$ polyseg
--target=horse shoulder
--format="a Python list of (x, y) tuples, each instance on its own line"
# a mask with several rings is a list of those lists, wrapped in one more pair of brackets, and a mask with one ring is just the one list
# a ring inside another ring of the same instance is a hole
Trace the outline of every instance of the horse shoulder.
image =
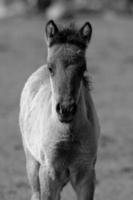
[[(40, 120), (42, 112), (41, 108), (43, 99), (41, 100), (40, 96), (43, 96), (42, 93), (49, 84), (49, 77), (48, 72), (46, 64), (45, 66), (42, 66), (29, 77), (22, 91), (20, 102), (20, 115), (19, 119), (21, 134), (22, 134), (23, 144), (26, 145), (34, 157), (37, 155), (38, 155), (39, 149), (37, 149), (38, 147), (36, 146), (37, 142), (39, 143), (41, 139), (41, 134), (40, 136), (38, 132), (39, 132), (37, 124)], [(38, 137), (36, 137), (36, 134), (38, 134)]]
[(48, 75), (47, 66), (45, 65), (43, 66), (42, 66), (31, 75), (26, 82), (24, 87), (22, 91), (21, 97), (21, 101), (20, 103), (26, 99), (33, 99), (36, 94), (38, 91), (41, 85), (48, 80)]
[(26, 82), (22, 91), (20, 101), (20, 112), (26, 112), (26, 111), (28, 108), (28, 106), (34, 98), (37, 93), (39, 90), (42, 84), (44, 83), (44, 84), (48, 82), (48, 75), (47, 66), (45, 65), (43, 66), (42, 66), (31, 75)]

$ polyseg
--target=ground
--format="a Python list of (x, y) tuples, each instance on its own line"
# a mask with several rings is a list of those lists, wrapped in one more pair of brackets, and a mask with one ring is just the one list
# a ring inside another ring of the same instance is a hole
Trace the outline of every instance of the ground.
[[(88, 16), (77, 20), (81, 23), (88, 19), (92, 22), (93, 28), (93, 36), (87, 52), (88, 69), (92, 78), (93, 87), (92, 94), (97, 110), (101, 126), (101, 136), (99, 146), (98, 161), (96, 166), (97, 176), (97, 182), (95, 196), (95, 200), (132, 200), (133, 196), (133, 18), (113, 16), (109, 14), (104, 17), (92, 17)], [(30, 199), (30, 192), (26, 175), (25, 166), (25, 159), (22, 147), (20, 134), (18, 124), (19, 100), (22, 88), (27, 78), (35, 69), (46, 61), (46, 46), (44, 40), (44, 31), (45, 17), (41, 16), (31, 17), (27, 16), (0, 21), (0, 200), (25, 200)], [(75, 196), (69, 185), (63, 192), (62, 196), (63, 200), (71, 199), (75, 200)]]

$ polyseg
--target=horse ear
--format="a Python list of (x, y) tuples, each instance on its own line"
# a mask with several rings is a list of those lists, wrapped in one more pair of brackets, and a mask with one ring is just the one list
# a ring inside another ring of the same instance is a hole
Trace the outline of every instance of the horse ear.
[(80, 34), (83, 39), (88, 43), (90, 41), (92, 34), (92, 27), (90, 23), (88, 22), (86, 22), (82, 27), (80, 30)]
[(57, 34), (58, 30), (58, 29), (56, 25), (53, 20), (49, 20), (51, 21), (47, 21), (49, 22), (47, 23), (45, 28), (46, 36), (48, 43), (49, 46), (51, 42), (55, 35)]

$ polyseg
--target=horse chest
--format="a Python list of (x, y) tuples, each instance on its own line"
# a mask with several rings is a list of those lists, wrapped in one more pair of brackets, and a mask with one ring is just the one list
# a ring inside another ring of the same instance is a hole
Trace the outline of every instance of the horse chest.
[(80, 164), (82, 162), (89, 163), (91, 159), (95, 154), (96, 153), (96, 149), (93, 140), (94, 142), (94, 137), (88, 132), (87, 128), (90, 128), (87, 126), (86, 128), (84, 125), (84, 130), (82, 127), (82, 131), (78, 132), (71, 132), (71, 129), (61, 129), (60, 131), (59, 127), (56, 129), (53, 124), (53, 132), (51, 128), (51, 130), (49, 134), (47, 135), (53, 134), (53, 136), (49, 137), (45, 146), (46, 154), (47, 157), (50, 162), (55, 163), (62, 164), (63, 162), (66, 166), (69, 165), (73, 165), (75, 162)]
[[(21, 116), (21, 123), (22, 135), (24, 143), (29, 150), (36, 159), (40, 162), (45, 162), (45, 160), (50, 160), (54, 161), (56, 157), (57, 158), (62, 161), (65, 161), (69, 163), (76, 157), (80, 157), (81, 158), (87, 155), (91, 155), (95, 148), (90, 144), (94, 144), (95, 140), (95, 133), (90, 136), (89, 130), (88, 123), (83, 122), (84, 126), (81, 126), (81, 118), (79, 123), (77, 122), (75, 123), (80, 125), (80, 130), (72, 134), (71, 129), (68, 125), (56, 121), (51, 118), (51, 97), (49, 81), (42, 85), (39, 81), (36, 91), (34, 88), (35, 86), (31, 88), (30, 83), (24, 90), (22, 100), (20, 116)], [(82, 134), (85, 136), (83, 140)]]
[[(30, 151), (37, 160), (42, 163), (46, 161), (47, 160), (51, 161), (55, 158), (54, 157), (58, 155), (59, 157), (69, 155), (71, 154), (72, 150), (71, 150), (73, 145), (72, 145), (69, 133), (69, 128), (65, 126), (57, 123), (52, 120), (51, 118), (44, 114), (44, 109), (42, 109), (38, 107), (36, 107), (30, 114), (25, 123), (24, 122), (24, 126), (25, 132), (24, 130), (23, 136), (25, 143), (29, 149)], [(48, 106), (45, 110), (47, 114), (48, 112)]]

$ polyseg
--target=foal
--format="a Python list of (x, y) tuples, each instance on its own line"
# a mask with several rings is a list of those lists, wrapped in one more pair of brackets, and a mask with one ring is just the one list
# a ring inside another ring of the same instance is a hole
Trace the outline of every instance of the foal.
[(46, 26), (46, 34), (48, 49), (48, 53), (47, 64), (41, 67), (29, 77), (22, 92), (20, 107), (20, 127), (22, 135), (22, 139), (26, 157), (26, 164), (29, 181), (32, 191), (32, 200), (59, 200), (61, 191), (66, 184), (70, 182), (76, 193), (79, 200), (93, 200), (95, 185), (95, 165), (97, 154), (97, 146), (99, 134), (99, 125), (93, 102), (90, 93), (90, 83), (89, 78), (87, 75), (87, 69), (85, 56), (85, 52), (91, 38), (92, 28), (89, 22), (86, 22), (79, 30), (73, 26), (63, 28), (59, 28), (51, 19)]

